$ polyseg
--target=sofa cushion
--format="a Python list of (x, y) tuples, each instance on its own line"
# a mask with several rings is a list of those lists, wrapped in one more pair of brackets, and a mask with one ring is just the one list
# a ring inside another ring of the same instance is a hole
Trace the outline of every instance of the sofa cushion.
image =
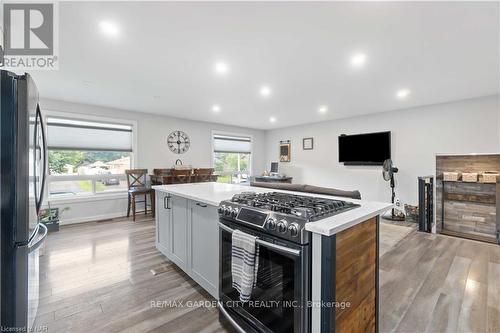
[(280, 190), (284, 190), (301, 192), (305, 192), (315, 194), (329, 195), (333, 196), (344, 197), (355, 199), (361, 199), (361, 195), (359, 191), (348, 191), (331, 188), (323, 187), (301, 184), (277, 183), (267, 182), (251, 182), (250, 186), (268, 188)]
[(327, 195), (342, 197), (346, 197), (354, 199), (361, 199), (361, 195), (359, 191), (358, 190), (350, 191), (343, 190), (331, 188), (308, 185), (304, 185), (305, 192)]
[(268, 182), (251, 182), (250, 186), (258, 187), (275, 189), (292, 191), (305, 192), (304, 187), (305, 189), (305, 185), (301, 184), (280, 183)]

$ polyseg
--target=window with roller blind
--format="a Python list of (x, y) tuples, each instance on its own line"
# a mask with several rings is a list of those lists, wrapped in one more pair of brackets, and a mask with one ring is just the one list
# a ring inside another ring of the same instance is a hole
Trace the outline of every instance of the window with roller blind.
[(213, 133), (213, 163), (215, 171), (219, 176), (217, 182), (232, 183), (242, 183), (249, 182), (251, 171), (252, 138), (250, 136), (221, 134)]
[(124, 191), (127, 189), (125, 170), (133, 167), (133, 125), (82, 119), (49, 116), (46, 117), (47, 131), (48, 161), (49, 176), (48, 193), (50, 198), (61, 197), (76, 197), (84, 195), (91, 195)]

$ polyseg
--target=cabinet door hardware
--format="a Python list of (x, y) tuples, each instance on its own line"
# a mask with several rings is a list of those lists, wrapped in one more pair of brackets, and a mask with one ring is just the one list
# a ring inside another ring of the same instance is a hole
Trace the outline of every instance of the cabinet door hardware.
[(164, 202), (164, 208), (167, 209), (171, 209), (170, 204), (170, 196), (165, 196), (163, 200)]

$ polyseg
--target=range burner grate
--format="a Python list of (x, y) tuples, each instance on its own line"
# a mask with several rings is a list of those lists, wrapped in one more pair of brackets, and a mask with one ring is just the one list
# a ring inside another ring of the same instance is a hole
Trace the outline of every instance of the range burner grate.
[(326, 215), (330, 215), (358, 206), (352, 203), (339, 200), (315, 197), (305, 196), (279, 192), (256, 193), (254, 192), (244, 192), (233, 197), (231, 201), (237, 203), (244, 204), (250, 206), (293, 215), (311, 220)]

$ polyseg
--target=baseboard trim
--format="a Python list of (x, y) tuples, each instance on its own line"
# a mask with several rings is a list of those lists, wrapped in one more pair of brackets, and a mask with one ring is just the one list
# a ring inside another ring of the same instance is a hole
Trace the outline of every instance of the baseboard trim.
[(117, 193), (108, 193), (89, 195), (85, 195), (73, 197), (50, 198), (42, 204), (42, 208), (48, 208), (48, 201), (52, 205), (59, 205), (79, 203), (90, 202), (100, 202), (108, 200), (122, 200), (127, 201), (127, 193), (119, 192)]
[(60, 221), (60, 225), (66, 225), (82, 223), (101, 220), (124, 217), (127, 216), (122, 212), (118, 212), (114, 213), (106, 214), (90, 216), (74, 218), (70, 219), (64, 219)]

